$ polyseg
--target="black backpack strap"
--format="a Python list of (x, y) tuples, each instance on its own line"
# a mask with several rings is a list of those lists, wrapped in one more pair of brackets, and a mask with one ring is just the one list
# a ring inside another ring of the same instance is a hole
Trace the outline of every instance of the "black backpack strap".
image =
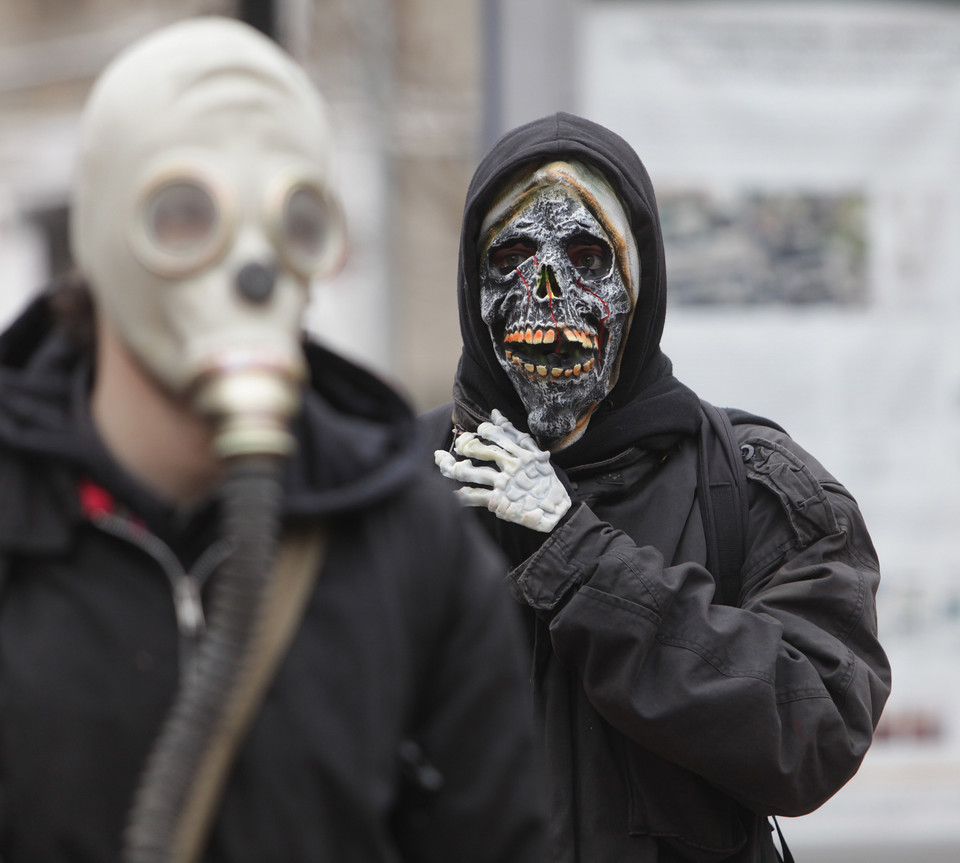
[(701, 399), (701, 407), (703, 414), (699, 443), (701, 468), (698, 473), (699, 493), (707, 547), (707, 565), (717, 584), (715, 602), (727, 605), (738, 605), (741, 573), (745, 552), (747, 509), (746, 476), (739, 447), (727, 412)]
[[(698, 473), (698, 489), (707, 547), (707, 567), (713, 575), (717, 585), (714, 601), (719, 604), (735, 606), (739, 604), (742, 565), (744, 561), (748, 512), (747, 479), (742, 456), (733, 428), (735, 422), (752, 422), (784, 431), (779, 425), (769, 420), (740, 411), (720, 409), (701, 399), (703, 416), (699, 443), (700, 469)], [(776, 818), (770, 818), (777, 833), (782, 851), (778, 855), (784, 863), (794, 863), (794, 859), (787, 845)]]
[(779, 839), (781, 851), (780, 856), (783, 863), (795, 863), (793, 855), (787, 845), (780, 827), (779, 823), (775, 817), (771, 816), (771, 820), (776, 830)]

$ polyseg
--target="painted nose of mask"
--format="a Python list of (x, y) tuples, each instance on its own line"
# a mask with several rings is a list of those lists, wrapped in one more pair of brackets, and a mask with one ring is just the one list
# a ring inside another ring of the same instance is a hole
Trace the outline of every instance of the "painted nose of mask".
[(543, 264), (539, 269), (535, 294), (538, 300), (543, 301), (562, 297), (563, 293), (561, 289), (553, 267), (548, 264)]

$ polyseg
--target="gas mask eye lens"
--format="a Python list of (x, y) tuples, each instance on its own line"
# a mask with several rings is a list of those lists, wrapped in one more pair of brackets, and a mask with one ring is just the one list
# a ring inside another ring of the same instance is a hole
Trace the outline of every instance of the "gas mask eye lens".
[(194, 274), (213, 263), (225, 252), (234, 219), (228, 187), (214, 182), (215, 178), (199, 171), (175, 166), (144, 183), (142, 192), (136, 200), (135, 215), (128, 224), (128, 238), (133, 252), (143, 266), (164, 278), (175, 279)]
[(161, 186), (154, 191), (146, 203), (145, 212), (146, 227), (153, 242), (166, 254), (177, 256), (192, 256), (207, 245), (218, 231), (220, 218), (217, 204), (209, 191), (198, 183), (187, 180), (176, 180)]
[(289, 172), (280, 172), (276, 178), (264, 200), (264, 215), (274, 244), (282, 264), (306, 282), (318, 276), (332, 274), (344, 260), (346, 237), (342, 213), (335, 196), (329, 193), (321, 181), (302, 176), (291, 179)]
[(325, 250), (329, 235), (330, 223), (330, 212), (326, 201), (319, 191), (309, 186), (301, 185), (294, 188), (287, 197), (282, 215), (282, 233), (285, 244), (296, 257), (305, 260), (318, 260)]

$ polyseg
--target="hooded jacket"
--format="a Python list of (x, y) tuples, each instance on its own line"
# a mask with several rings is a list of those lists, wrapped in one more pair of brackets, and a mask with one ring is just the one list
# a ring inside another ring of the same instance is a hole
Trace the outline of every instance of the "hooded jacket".
[[(306, 345), (313, 383), (296, 424), (298, 450), (285, 475), (284, 522), (324, 522), (329, 536), (327, 554), (298, 629), (236, 758), (204, 859), (212, 861), (510, 861), (537, 861), (542, 821), (531, 738), (529, 694), (520, 660), (519, 624), (500, 577), (501, 561), (483, 536), (459, 520), (445, 488), (424, 468), (424, 452), (406, 403), (380, 381), (316, 345)], [(142, 766), (202, 630), (202, 607), (217, 584), (217, 565), (225, 558), (213, 502), (186, 513), (169, 507), (124, 472), (100, 443), (86, 411), (91, 362), (59, 335), (44, 299), (35, 301), (0, 339), (0, 856), (6, 862), (118, 861), (123, 828)]]
[(481, 161), (468, 190), (461, 243), (458, 297), (463, 346), (452, 402), (423, 417), (436, 449), (448, 449), (458, 430), (474, 430), (496, 407), (519, 428), (526, 428), (524, 408), (494, 353), (490, 334), (480, 315), (478, 229), (496, 193), (519, 169), (571, 158), (599, 168), (616, 190), (630, 218), (641, 261), (641, 283), (616, 385), (594, 413), (581, 439), (552, 455), (553, 466), (572, 494), (573, 506), (546, 536), (478, 512), (478, 517), (511, 558), (510, 584), (525, 608), (534, 640), (534, 682), (550, 774), (552, 804), (550, 860), (566, 863), (777, 860), (766, 815), (802, 815), (820, 806), (858, 770), (889, 690), (889, 666), (877, 639), (875, 601), (879, 577), (876, 555), (854, 499), (820, 464), (780, 430), (750, 423), (736, 427), (749, 483), (745, 557), (738, 608), (716, 604), (697, 489), (699, 466), (697, 439), (702, 416), (698, 396), (676, 379), (660, 345), (666, 302), (666, 275), (660, 226), (651, 182), (633, 148), (607, 128), (562, 112), (509, 131)]

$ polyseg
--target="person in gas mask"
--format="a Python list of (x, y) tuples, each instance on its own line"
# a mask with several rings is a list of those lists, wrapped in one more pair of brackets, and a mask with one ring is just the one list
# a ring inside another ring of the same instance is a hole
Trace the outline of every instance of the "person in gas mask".
[[(458, 517), (447, 489), (427, 464), (408, 405), (381, 381), (306, 338), (301, 321), (312, 279), (332, 272), (344, 254), (344, 227), (332, 185), (331, 136), (321, 99), (302, 71), (270, 40), (235, 20), (202, 17), (163, 28), (125, 50), (99, 78), (83, 113), (71, 217), (72, 243), (81, 283), (35, 298), (0, 338), (0, 855), (5, 863), (57, 861), (499, 861), (536, 862), (543, 819), (520, 634), (495, 547)], [(76, 311), (92, 300), (92, 334)]]
[[(436, 463), (510, 557), (509, 582), (526, 613), (534, 654), (534, 684), (549, 768), (552, 805), (549, 860), (558, 861), (764, 861), (778, 859), (768, 816), (804, 814), (818, 807), (855, 773), (869, 745), (891, 682), (888, 663), (878, 642), (875, 601), (879, 578), (877, 559), (856, 503), (817, 461), (769, 421), (716, 411), (677, 379), (660, 347), (666, 300), (666, 269), (653, 186), (635, 151), (618, 135), (587, 120), (561, 112), (509, 131), (482, 160), (468, 189), (461, 241), (458, 298), (463, 347), (451, 403), (421, 418), (434, 438)], [(727, 451), (710, 445), (722, 432), (730, 436), (727, 482), (703, 481)], [(719, 577), (736, 554), (733, 595), (724, 600)]]

